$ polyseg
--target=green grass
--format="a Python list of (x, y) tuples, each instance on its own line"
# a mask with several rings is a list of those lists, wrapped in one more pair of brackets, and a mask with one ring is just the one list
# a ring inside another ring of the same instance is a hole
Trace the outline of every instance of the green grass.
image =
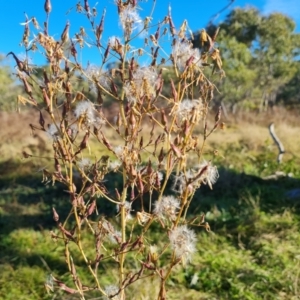
[[(197, 253), (191, 263), (183, 268), (178, 267), (168, 282), (169, 299), (277, 299), (282, 300), (299, 299), (300, 295), (299, 271), (300, 267), (300, 197), (289, 197), (289, 192), (300, 187), (299, 156), (287, 156), (282, 165), (278, 166), (275, 161), (276, 157), (275, 151), (270, 151), (267, 144), (259, 147), (251, 147), (248, 141), (239, 140), (231, 145), (225, 144), (219, 149), (224, 158), (218, 157), (217, 162), (225, 167), (219, 168), (220, 177), (212, 192), (205, 186), (197, 192), (191, 206), (191, 210), (195, 214), (205, 213), (212, 230), (209, 234), (201, 229), (195, 229), (198, 236)], [(54, 205), (62, 218), (66, 216), (69, 206), (69, 199), (62, 186), (58, 184), (53, 187), (42, 183), (41, 173), (32, 172), (38, 168), (31, 160), (21, 161), (11, 159), (0, 163), (1, 176), (0, 181), (0, 299), (78, 299), (74, 296), (68, 296), (61, 291), (47, 294), (44, 286), (51, 273), (54, 277), (62, 278), (72, 286), (72, 278), (68, 274), (61, 245), (50, 238), (50, 230), (55, 228), (51, 210)], [(129, 291), (129, 299), (153, 299), (152, 295), (158, 292), (158, 283), (150, 278), (142, 284), (134, 284)], [(116, 281), (115, 264), (103, 263), (99, 271), (99, 277), (103, 285), (112, 284)], [(276, 170), (294, 174), (294, 178), (287, 177), (265, 180), (261, 177), (273, 174)], [(77, 267), (82, 281), (88, 283), (92, 280), (85, 270), (83, 262), (79, 261)], [(118, 184), (118, 178), (112, 177), (108, 179), (109, 189), (113, 191)], [(115, 212), (114, 206), (100, 206), (100, 211)], [(161, 236), (158, 231), (154, 231), (152, 238), (153, 242), (158, 243)], [(87, 237), (85, 244), (92, 245), (92, 237)], [(76, 257), (76, 249), (72, 254)], [(98, 296), (90, 294), (91, 298)]]

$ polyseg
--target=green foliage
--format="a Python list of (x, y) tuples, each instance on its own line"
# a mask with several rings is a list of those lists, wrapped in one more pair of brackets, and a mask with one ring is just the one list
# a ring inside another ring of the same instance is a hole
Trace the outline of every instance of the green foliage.
[(7, 110), (11, 111), (15, 109), (16, 109), (17, 98), (17, 94), (21, 89), (17, 86), (12, 77), (10, 68), (3, 63), (4, 58), (0, 53), (0, 111), (7, 111)]
[[(219, 45), (226, 73), (226, 77), (218, 85), (221, 92), (216, 98), (218, 102), (222, 102), (234, 109), (236, 105), (252, 110), (261, 110), (270, 104), (274, 104), (278, 100), (285, 104), (289, 102), (288, 96), (296, 95), (296, 78), (299, 69), (298, 62), (300, 39), (300, 34), (295, 33), (295, 22), (288, 17), (279, 13), (274, 13), (264, 17), (256, 8), (249, 8), (243, 9), (239, 8), (232, 11), (220, 25), (220, 32), (218, 38)], [(216, 25), (212, 25), (208, 28), (208, 32), (213, 33), (216, 29)], [(196, 42), (193, 44), (199, 48), (199, 35), (196, 35)], [(277, 97), (282, 88), (286, 92)]]
[[(207, 233), (197, 229), (198, 241), (197, 252), (191, 264), (187, 265), (184, 270), (178, 267), (167, 283), (167, 288), (173, 290), (168, 299), (263, 299), (297, 299), (297, 292), (300, 288), (298, 280), (299, 258), (298, 246), (300, 242), (299, 227), (299, 206), (285, 197), (287, 191), (299, 186), (299, 179), (272, 180), (266, 181), (257, 177), (226, 170), (220, 170), (220, 179), (212, 192), (205, 189), (196, 194), (193, 208), (200, 203), (200, 207), (192, 209), (193, 215), (204, 212), (213, 232)], [(1, 181), (1, 185), (8, 188), (2, 189), (0, 195), (2, 211), (0, 215), (1, 228), (0, 289), (0, 299), (53, 299), (77, 299), (58, 291), (48, 296), (43, 287), (45, 283), (49, 283), (49, 274), (61, 278), (71, 285), (72, 279), (67, 273), (63, 252), (64, 248), (50, 238), (49, 231), (56, 226), (51, 216), (51, 209), (54, 204), (62, 212), (67, 211), (68, 197), (62, 196), (64, 190), (48, 188), (34, 179), (28, 180), (28, 174), (22, 178), (16, 178), (14, 186), (14, 197), (8, 190), (9, 180)], [(146, 296), (148, 291), (157, 288), (158, 283), (150, 280), (142, 286), (134, 285), (129, 292), (130, 299), (142, 299), (142, 295)], [(107, 270), (118, 270), (114, 264), (103, 262), (99, 274), (107, 284), (115, 280), (114, 275), (107, 275)], [(149, 242), (156, 244), (161, 243), (162, 235), (157, 224)], [(241, 151), (237, 147), (227, 156), (228, 161), (234, 161)], [(84, 243), (87, 249), (92, 249), (92, 240), (85, 237)], [(88, 283), (91, 277), (86, 273), (80, 273), (83, 282)], [(75, 247), (70, 249), (76, 257)], [(134, 265), (134, 260), (130, 258), (130, 264)], [(294, 167), (298, 166), (296, 162), (291, 163)], [(25, 187), (33, 184), (34, 188)], [(42, 200), (43, 205), (37, 205)], [(254, 157), (260, 153), (253, 153)], [(167, 258), (167, 254), (160, 263)]]

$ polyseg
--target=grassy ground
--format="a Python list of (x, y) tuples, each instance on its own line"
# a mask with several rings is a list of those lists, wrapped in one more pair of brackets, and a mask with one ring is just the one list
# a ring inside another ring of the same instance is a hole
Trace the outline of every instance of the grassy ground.
[[(171, 299), (300, 299), (300, 249), (300, 214), (300, 155), (299, 126), (292, 120), (288, 123), (279, 118), (275, 122), (277, 134), (281, 139), (287, 150), (281, 165), (276, 164), (277, 150), (268, 133), (267, 126), (271, 118), (252, 119), (248, 117), (228, 124), (227, 130), (213, 135), (206, 149), (207, 157), (217, 148), (219, 155), (216, 160), (219, 165), (220, 177), (212, 192), (203, 188), (197, 193), (193, 202), (192, 210), (196, 215), (204, 212), (213, 232), (197, 231), (198, 237), (197, 253), (192, 262), (184, 269), (178, 268), (168, 283)], [(32, 137), (28, 123), (33, 123), (32, 119), (39, 116), (33, 113), (23, 115), (1, 114), (2, 126), (0, 133), (1, 143), (0, 175), (0, 299), (77, 299), (67, 297), (62, 291), (47, 294), (44, 286), (50, 273), (71, 282), (62, 253), (63, 249), (51, 240), (50, 231), (54, 226), (51, 210), (52, 206), (63, 212), (68, 205), (68, 200), (60, 186), (45, 186), (41, 181), (40, 168), (51, 165), (47, 159), (23, 160), (20, 153), (24, 150), (37, 155), (49, 150), (44, 136)], [(150, 280), (142, 285), (133, 286), (128, 299), (152, 299), (158, 286), (156, 282)], [(113, 282), (115, 278), (105, 276), (107, 270), (114, 266), (102, 264), (99, 275), (104, 285)], [(285, 176), (279, 177), (267, 177), (278, 171), (284, 172)], [(153, 240), (159, 240), (159, 232), (153, 232)], [(88, 275), (80, 274), (88, 281)]]

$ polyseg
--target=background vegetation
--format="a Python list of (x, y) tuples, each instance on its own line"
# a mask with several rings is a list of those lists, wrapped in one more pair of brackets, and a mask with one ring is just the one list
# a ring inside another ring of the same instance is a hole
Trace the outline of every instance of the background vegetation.
[[(299, 88), (299, 34), (294, 33), (295, 26), (294, 21), (280, 14), (273, 14), (267, 17), (261, 16), (257, 10), (252, 8), (232, 11), (221, 25), (219, 44), (227, 77), (218, 83), (222, 93), (216, 96), (215, 105), (221, 104), (226, 114), (227, 129), (212, 136), (206, 151), (211, 153), (217, 150), (221, 175), (212, 192), (201, 189), (195, 196), (193, 211), (195, 215), (205, 214), (212, 230), (210, 234), (198, 229), (199, 241), (196, 255), (191, 264), (171, 278), (167, 284), (174, 291), (170, 299), (299, 299), (300, 241), (299, 226), (300, 191)], [(12, 112), (18, 88), (9, 69), (1, 65), (0, 72), (1, 139), (0, 178), (0, 299), (68, 299), (63, 292), (48, 295), (44, 287), (49, 274), (58, 275), (71, 282), (59, 247), (50, 237), (50, 231), (55, 225), (52, 219), (52, 206), (67, 212), (68, 199), (59, 185), (52, 187), (42, 182), (41, 168), (48, 167), (47, 159), (24, 160), (20, 152), (27, 151), (36, 155), (49, 151), (45, 136), (32, 134), (28, 124), (40, 117), (36, 111), (28, 111), (18, 114)], [(267, 127), (271, 121), (275, 122), (277, 132), (287, 151), (281, 165), (276, 163), (277, 149), (269, 135)], [(146, 285), (133, 287), (130, 299), (151, 299), (152, 290), (158, 285), (150, 280)], [(118, 183), (119, 177), (109, 181), (113, 190)], [(100, 273), (104, 275), (111, 266), (103, 264)], [(159, 231), (153, 234), (153, 241), (159, 242)], [(110, 214), (114, 207), (103, 207), (105, 213)], [(207, 30), (211, 32), (215, 24), (209, 24)], [(200, 46), (195, 33), (195, 46)], [(106, 104), (106, 110), (114, 108)], [(107, 278), (108, 283), (113, 279)], [(78, 80), (78, 84), (85, 84)]]

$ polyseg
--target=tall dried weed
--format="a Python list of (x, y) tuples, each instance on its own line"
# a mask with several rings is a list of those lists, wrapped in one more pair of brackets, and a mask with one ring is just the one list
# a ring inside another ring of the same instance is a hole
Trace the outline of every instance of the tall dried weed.
[[(42, 73), (36, 73), (27, 60), (20, 60), (13, 52), (9, 53), (16, 61), (16, 75), (24, 85), (25, 94), (18, 97), (19, 104), (31, 105), (39, 114), (39, 119), (30, 125), (32, 130), (44, 132), (52, 146), (52, 159), (54, 171), (44, 169), (44, 182), (63, 183), (69, 197), (70, 209), (68, 217), (62, 221), (59, 211), (53, 208), (53, 218), (58, 228), (51, 232), (51, 239), (64, 246), (63, 254), (74, 283), (72, 287), (52, 275), (45, 285), (49, 293), (57, 288), (85, 299), (89, 291), (105, 299), (124, 299), (129, 286), (136, 282), (151, 277), (158, 279), (157, 299), (167, 299), (166, 283), (176, 265), (185, 264), (193, 259), (197, 239), (193, 228), (200, 227), (209, 231), (209, 225), (202, 216), (187, 219), (187, 212), (196, 190), (204, 184), (212, 186), (218, 178), (218, 171), (211, 161), (204, 160), (203, 151), (207, 138), (216, 130), (222, 127), (220, 110), (216, 113), (212, 126), (208, 125), (207, 118), (215, 88), (210, 78), (224, 76), (219, 50), (215, 46), (216, 33), (212, 38), (203, 30), (200, 36), (202, 49), (194, 49), (187, 35), (188, 27), (186, 20), (177, 30), (173, 22), (170, 9), (162, 22), (154, 23), (151, 15), (143, 20), (140, 16), (137, 1), (115, 1), (121, 27), (123, 32), (122, 37), (111, 36), (106, 43), (102, 38), (105, 20), (105, 10), (99, 18), (96, 8), (90, 6), (87, 0), (82, 5), (79, 1), (75, 9), (90, 22), (90, 29), (83, 28), (71, 38), (69, 32), (70, 25), (68, 21), (60, 36), (51, 36), (48, 26), (52, 9), (51, 2), (47, 0), (44, 5), (46, 20), (42, 29), (35, 18), (25, 19), (22, 43), (29, 58), (30, 51), (38, 51), (46, 57), (47, 64)], [(88, 45), (99, 49), (101, 63), (97, 65), (90, 64), (86, 67), (79, 62), (78, 50)], [(105, 287), (97, 271), (103, 261), (110, 261), (118, 270), (118, 279)], [(105, 201), (115, 204), (117, 208), (114, 224), (103, 216), (99, 218), (98, 204)], [(106, 188), (106, 178), (112, 171), (122, 175), (122, 189), (116, 189), (114, 194)], [(161, 244), (153, 245), (149, 237), (153, 227), (160, 228)], [(116, 113), (108, 116), (103, 108), (106, 101), (114, 101)], [(175, 75), (168, 88), (164, 90), (164, 75), (171, 70)], [(86, 269), (90, 274), (93, 282), (89, 284), (82, 281), (80, 269)], [(133, 41), (141, 36), (144, 40), (144, 48), (135, 49), (132, 45)], [(80, 76), (89, 85), (88, 90), (78, 86), (74, 78)], [(172, 182), (175, 195), (166, 195), (167, 182)], [(162, 46), (162, 41), (170, 43), (171, 53), (167, 55)], [(88, 246), (83, 240), (88, 236), (94, 240), (93, 245)], [(198, 162), (191, 169), (188, 162), (191, 158)], [(97, 142), (97, 153), (90, 146), (92, 141)], [(139, 203), (137, 212), (132, 210), (132, 203)], [(33, 154), (23, 151), (24, 158), (31, 158)], [(129, 257), (135, 260), (135, 269), (129, 262)], [(107, 135), (107, 128), (113, 131), (115, 135)], [(150, 64), (145, 64), (145, 57), (150, 58)], [(106, 155), (92, 156), (102, 151)], [(86, 32), (92, 32), (94, 36), (88, 36)]]

